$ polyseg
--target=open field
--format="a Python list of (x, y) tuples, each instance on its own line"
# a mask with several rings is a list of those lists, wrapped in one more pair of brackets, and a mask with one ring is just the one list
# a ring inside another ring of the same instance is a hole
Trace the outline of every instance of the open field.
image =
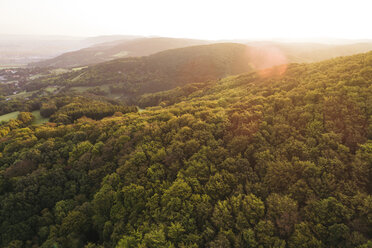
[[(40, 115), (40, 111), (38, 110), (36, 111), (31, 112), (35, 118), (32, 124), (41, 124), (45, 123), (49, 121), (49, 118), (45, 118)], [(0, 122), (4, 121), (8, 121), (12, 119), (17, 119), (18, 114), (21, 113), (18, 111), (14, 111), (16, 112), (13, 112), (3, 115), (0, 116)]]
[(51, 93), (55, 92), (58, 88), (59, 87), (49, 86), (51, 87), (46, 87), (45, 90), (46, 91)]
[(0, 122), (5, 121), (9, 121), (11, 119), (16, 119), (19, 113), (19, 111), (14, 111), (16, 112), (13, 112), (3, 115), (0, 116)]
[(35, 118), (33, 122), (33, 124), (41, 124), (45, 123), (49, 121), (49, 118), (45, 118), (40, 115), (40, 110), (35, 111), (31, 112)]
[(33, 93), (38, 92), (36, 91), (31, 91), (29, 92), (25, 91), (21, 91), (23, 92), (18, 92), (20, 93), (14, 95), (10, 95), (7, 97), (14, 98), (23, 97), (23, 98), (31, 96)]
[(85, 68), (87, 68), (87, 66), (81, 66), (83, 67), (78, 67), (72, 68), (72, 71), (77, 71), (81, 70)]
[(56, 75), (61, 74), (68, 72), (70, 71), (68, 69), (58, 68), (57, 69), (53, 69), (51, 72), (51, 73)]

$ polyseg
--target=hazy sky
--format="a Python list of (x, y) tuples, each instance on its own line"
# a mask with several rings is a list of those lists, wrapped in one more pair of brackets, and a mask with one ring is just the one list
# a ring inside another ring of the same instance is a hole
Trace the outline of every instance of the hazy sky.
[(372, 0), (227, 0), (102, 0), (0, 0), (0, 34), (18, 34), (91, 36), (117, 34), (150, 35), (210, 39), (235, 39), (306, 38), (317, 38), (322, 37), (356, 39), (372, 39)]

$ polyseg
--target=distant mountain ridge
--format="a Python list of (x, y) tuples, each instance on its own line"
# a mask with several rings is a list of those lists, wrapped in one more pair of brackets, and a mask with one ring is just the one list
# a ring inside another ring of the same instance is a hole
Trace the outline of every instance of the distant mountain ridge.
[(101, 36), (85, 38), (86, 37), (56, 36), (21, 35), (0, 35), (0, 65), (23, 65), (44, 60), (49, 59), (64, 53), (92, 46), (104, 42), (111, 42), (119, 39), (123, 41), (138, 38), (140, 36)]
[(201, 40), (166, 38), (158, 37), (160, 38), (142, 38), (127, 40), (117, 40), (109, 42), (97, 44), (93, 46), (79, 50), (63, 54), (54, 58), (34, 63), (30, 66), (68, 68), (95, 64), (119, 58), (128, 57), (134, 57), (145, 56), (169, 49), (191, 46), (206, 44), (210, 42)]
[(29, 64), (32, 66), (41, 67), (70, 68), (96, 64), (119, 58), (146, 56), (162, 51), (170, 49), (207, 44), (228, 43), (235, 43), (244, 44), (256, 48), (256, 53), (267, 58), (264, 60), (277, 59), (271, 55), (283, 57), (286, 63), (296, 62), (297, 63), (304, 63), (315, 62), (340, 56), (347, 56), (372, 50), (372, 42), (367, 40), (365, 41), (355, 41), (355, 44), (350, 41), (339, 41), (333, 44), (329, 43), (301, 42), (257, 41), (238, 40), (222, 41), (212, 41), (188, 39), (157, 37), (116, 36), (100, 36), (102, 37), (89, 38), (85, 40), (96, 44), (79, 50), (65, 53), (53, 58)]

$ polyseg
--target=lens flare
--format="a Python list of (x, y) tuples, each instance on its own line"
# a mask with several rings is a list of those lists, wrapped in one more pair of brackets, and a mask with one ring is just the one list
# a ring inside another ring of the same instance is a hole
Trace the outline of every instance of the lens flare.
[(250, 58), (251, 65), (258, 73), (262, 77), (267, 77), (276, 75), (280, 75), (284, 74), (287, 68), (288, 60), (284, 53), (280, 49), (276, 47), (270, 46), (263, 46), (261, 47), (249, 47), (247, 51)]

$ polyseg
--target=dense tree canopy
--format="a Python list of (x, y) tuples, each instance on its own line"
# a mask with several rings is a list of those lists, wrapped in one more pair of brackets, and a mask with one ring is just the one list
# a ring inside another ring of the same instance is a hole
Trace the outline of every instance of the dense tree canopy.
[[(146, 105), (158, 105), (141, 112), (118, 113), (102, 119), (87, 115), (106, 106), (85, 104), (76, 99), (61, 107), (55, 98), (58, 118), (75, 116), (72, 120), (35, 126), (29, 124), (29, 115), (25, 112), (16, 120), (0, 125), (0, 246), (9, 247), (209, 247), (355, 247), (364, 248), (372, 246), (372, 73), (372, 52), (311, 64), (290, 64), (285, 71), (280, 68), (236, 76), (196, 85), (188, 92), (184, 87), (160, 94), (147, 96)], [(85, 109), (83, 114), (76, 114), (75, 105)], [(51, 109), (52, 101), (43, 108)]]

